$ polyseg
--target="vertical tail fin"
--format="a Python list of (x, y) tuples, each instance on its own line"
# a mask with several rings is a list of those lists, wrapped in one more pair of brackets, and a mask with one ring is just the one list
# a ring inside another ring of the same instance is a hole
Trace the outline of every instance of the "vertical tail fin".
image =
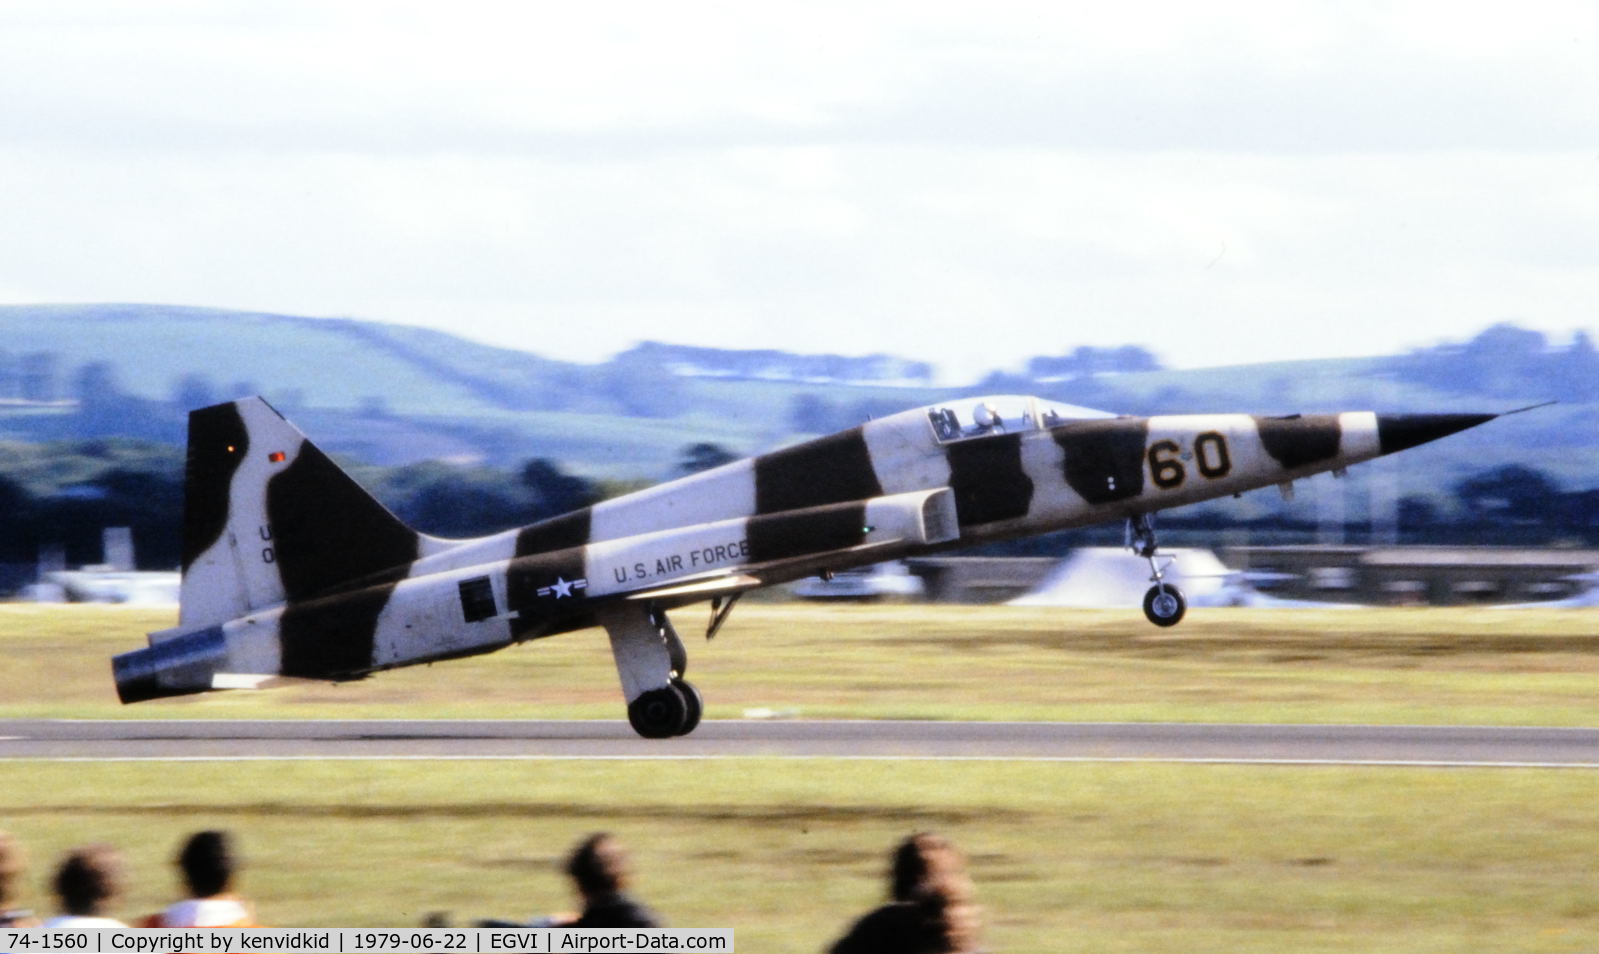
[(256, 610), (305, 598), (349, 582), (386, 571), (400, 571), (419, 556), (424, 540), (372, 497), (264, 400), (256, 397), (200, 409), (190, 413), (186, 475), (180, 626), (186, 629), (220, 624)]

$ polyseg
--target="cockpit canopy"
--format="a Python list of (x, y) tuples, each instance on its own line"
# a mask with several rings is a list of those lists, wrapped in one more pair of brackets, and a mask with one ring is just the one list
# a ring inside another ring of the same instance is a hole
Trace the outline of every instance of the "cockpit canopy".
[(936, 405), (928, 409), (929, 420), (940, 444), (991, 434), (1011, 433), (1049, 428), (1074, 420), (1111, 418), (1117, 416), (1108, 412), (1027, 396), (1003, 395), (968, 399), (957, 404)]

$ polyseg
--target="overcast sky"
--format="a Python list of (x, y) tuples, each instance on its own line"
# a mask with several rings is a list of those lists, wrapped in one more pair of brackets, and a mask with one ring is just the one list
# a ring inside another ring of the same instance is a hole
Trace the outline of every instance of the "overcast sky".
[(0, 16), (0, 302), (173, 302), (422, 324), (559, 357), (594, 361), (644, 338), (734, 347), (896, 353), (933, 362), (953, 381), (1080, 345), (1146, 344), (1173, 366), (1374, 353), (1461, 337), (1506, 318), (1564, 337), (1577, 327), (1599, 332), (1599, 5), (1588, 3), (868, 3), (433, 3), (7, 2)]

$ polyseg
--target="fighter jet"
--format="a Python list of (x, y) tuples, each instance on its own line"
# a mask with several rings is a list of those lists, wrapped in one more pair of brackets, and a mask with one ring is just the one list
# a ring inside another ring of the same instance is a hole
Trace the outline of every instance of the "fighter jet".
[(608, 634), (630, 722), (646, 738), (687, 735), (701, 720), (702, 696), (686, 678), (687, 652), (667, 613), (689, 604), (710, 601), (707, 638), (717, 634), (740, 595), (749, 590), (909, 556), (1108, 521), (1125, 521), (1129, 546), (1151, 569), (1143, 611), (1156, 625), (1174, 625), (1186, 611), (1182, 592), (1165, 581), (1152, 515), (1167, 508), (1292, 481), (1403, 450), (1487, 422), (1498, 414), (1339, 414), (1122, 416), (1025, 396), (998, 396), (908, 410), (834, 434), (695, 474), (505, 533), (471, 540), (444, 540), (412, 530), (382, 506), (266, 402), (256, 397), (193, 411), (189, 423), (179, 626), (149, 634), (149, 646), (113, 658), (114, 679), (123, 703), (267, 683), (285, 677), (351, 681), (385, 669), (470, 655), (598, 625)]

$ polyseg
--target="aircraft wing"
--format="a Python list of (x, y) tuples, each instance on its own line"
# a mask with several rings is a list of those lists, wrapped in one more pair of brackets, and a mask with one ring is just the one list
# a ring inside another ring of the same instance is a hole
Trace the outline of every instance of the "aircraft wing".
[(751, 574), (730, 572), (696, 580), (688, 580), (627, 594), (624, 599), (636, 601), (663, 600), (677, 602), (686, 600), (690, 601), (742, 592), (768, 585), (764, 580)]
[[(631, 601), (663, 601), (677, 604), (742, 592), (818, 574), (838, 564), (841, 557), (848, 555), (850, 567), (862, 565), (860, 555), (880, 549), (886, 551), (881, 559), (892, 559), (903, 540), (888, 540), (846, 550), (777, 561), (733, 570), (717, 571), (627, 593), (624, 598)], [(873, 558), (864, 562), (879, 562)]]
[[(714, 523), (588, 545), (583, 571), (583, 595), (589, 603), (619, 599), (680, 605), (798, 579), (832, 569), (846, 569), (894, 558), (909, 549), (953, 540), (958, 533), (953, 493), (946, 487)], [(543, 592), (550, 576), (565, 582), (560, 566), (536, 557), (517, 571), (532, 577), (517, 590)]]

